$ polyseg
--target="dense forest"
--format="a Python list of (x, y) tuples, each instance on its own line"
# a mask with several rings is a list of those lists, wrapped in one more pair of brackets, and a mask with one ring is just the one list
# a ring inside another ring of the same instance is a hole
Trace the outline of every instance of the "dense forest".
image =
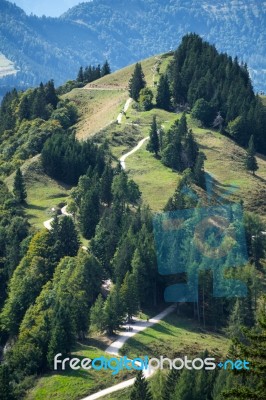
[(71, 9), (59, 18), (38, 18), (34, 16), (28, 16), (19, 8), (7, 1), (0, 0), (0, 51), (21, 70), (16, 77), (11, 76), (1, 80), (1, 86), (37, 85), (41, 80), (47, 81), (53, 77), (57, 85), (73, 78), (79, 65), (86, 65), (89, 59), (95, 65), (108, 57), (114, 69), (123, 67), (146, 57), (175, 48), (179, 43), (183, 35), (189, 32), (196, 32), (212, 43), (216, 44), (217, 48), (248, 63), (257, 90), (265, 90), (265, 4), (258, 0), (249, 1), (248, 5), (242, 0), (225, 0), (221, 1), (207, 0), (200, 2), (196, 0), (187, 1), (175, 0), (142, 0), (126, 2), (122, 0), (110, 2), (105, 0), (97, 0), (82, 3)]

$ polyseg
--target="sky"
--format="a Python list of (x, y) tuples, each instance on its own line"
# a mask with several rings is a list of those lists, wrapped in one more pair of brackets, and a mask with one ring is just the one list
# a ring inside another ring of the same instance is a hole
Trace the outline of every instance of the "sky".
[(87, 0), (9, 0), (15, 4), (20, 7), (28, 14), (32, 13), (39, 16), (45, 15), (54, 17), (59, 16), (70, 8), (82, 2), (84, 2)]

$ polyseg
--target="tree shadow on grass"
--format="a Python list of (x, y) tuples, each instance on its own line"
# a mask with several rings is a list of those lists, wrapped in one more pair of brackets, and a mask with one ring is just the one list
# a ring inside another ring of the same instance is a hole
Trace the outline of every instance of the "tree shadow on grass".
[(30, 210), (39, 210), (43, 211), (46, 210), (46, 207), (32, 204), (26, 204), (25, 207), (25, 209)]

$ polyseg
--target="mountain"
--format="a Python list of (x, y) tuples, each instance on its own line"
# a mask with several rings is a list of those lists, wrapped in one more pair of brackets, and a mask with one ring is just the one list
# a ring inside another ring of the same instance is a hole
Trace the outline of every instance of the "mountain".
[(196, 32), (215, 45), (219, 51), (227, 52), (233, 56), (238, 55), (239, 59), (248, 63), (256, 90), (266, 90), (266, 41), (265, 35), (266, 13), (265, 3), (258, 0), (250, 0), (248, 6), (244, 0), (207, 0), (203, 1), (195, 0), (115, 0), (111, 2), (107, 0), (95, 0), (79, 4), (58, 18), (28, 16), (18, 7), (4, 0), (0, 0), (0, 51), (20, 70), (15, 77), (11, 76), (1, 79), (1, 85), (12, 85), (23, 86), (36, 85), (42, 80), (54, 78), (57, 85), (68, 79), (74, 79), (80, 65), (100, 63), (107, 57), (113, 70), (117, 69), (143, 58), (177, 47), (182, 36), (188, 32)]

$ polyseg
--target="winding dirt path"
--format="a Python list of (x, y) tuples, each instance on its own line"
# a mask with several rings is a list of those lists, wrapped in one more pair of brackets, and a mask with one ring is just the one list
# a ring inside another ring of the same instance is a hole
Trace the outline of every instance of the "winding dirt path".
[(120, 124), (121, 124), (123, 115), (125, 114), (133, 100), (132, 98), (129, 98), (126, 102), (124, 106), (123, 111), (120, 113), (119, 114), (117, 118), (117, 123)]
[(150, 138), (148, 137), (143, 138), (145, 139), (140, 140), (136, 146), (133, 149), (122, 156), (121, 156), (119, 160), (122, 168), (123, 169), (125, 170), (126, 169), (126, 165), (125, 162), (126, 158), (134, 153), (141, 148), (144, 143)]
[[(127, 340), (135, 335), (140, 332), (158, 323), (164, 318), (175, 310), (176, 305), (171, 305), (163, 311), (154, 317), (149, 320), (149, 322), (139, 320), (135, 320), (134, 324), (132, 326), (134, 331), (128, 332), (123, 332), (125, 331), (119, 333), (119, 338), (110, 345), (104, 352), (113, 356), (119, 357), (119, 351)], [(97, 393), (87, 396), (81, 400), (96, 400), (102, 397), (115, 392), (131, 386), (135, 383), (135, 378), (125, 381), (113, 386), (106, 389), (102, 390)], [(151, 369), (143, 370), (144, 376), (147, 378), (151, 377), (155, 372), (157, 370)]]

